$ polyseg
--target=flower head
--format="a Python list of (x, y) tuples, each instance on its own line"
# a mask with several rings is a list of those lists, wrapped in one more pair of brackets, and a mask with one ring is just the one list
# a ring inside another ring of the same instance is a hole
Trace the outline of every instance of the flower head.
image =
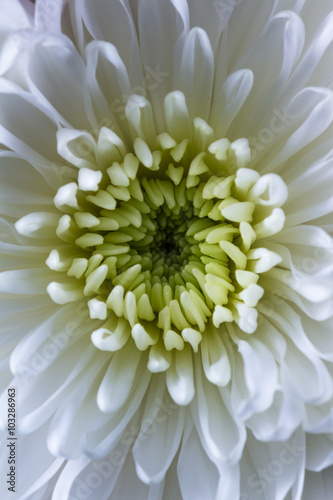
[[(282, 11), (282, 2), (172, 0), (56, 1), (51, 9), (48, 1), (13, 1), (10, 7), (0, 1), (5, 20), (15, 13), (17, 21), (7, 30), (0, 22), (0, 162), (2, 181), (1, 219), (3, 268), (0, 278), (5, 329), (2, 343), (5, 402), (9, 387), (17, 387), (18, 435), (24, 451), (35, 438), (45, 460), (35, 466), (27, 485), (18, 484), (18, 499), (78, 500), (84, 498), (118, 500), (122, 498), (236, 500), (252, 499), (283, 500), (312, 499), (311, 472), (304, 478), (305, 469), (318, 472), (332, 465), (332, 400), (333, 394), (332, 291), (333, 248), (331, 214), (333, 92), (330, 66), (332, 14), (325, 6), (311, 20), (310, 3), (304, 0)], [(6, 413), (0, 419), (6, 435)]]

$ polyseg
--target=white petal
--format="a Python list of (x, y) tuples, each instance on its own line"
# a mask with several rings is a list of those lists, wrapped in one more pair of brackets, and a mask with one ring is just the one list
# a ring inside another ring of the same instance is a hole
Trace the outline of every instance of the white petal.
[(21, 295), (22, 294), (45, 294), (47, 286), (54, 277), (53, 273), (44, 268), (35, 268), (33, 269), (25, 269), (6, 271), (0, 274), (0, 291), (8, 293)]
[[(307, 21), (306, 25), (308, 37), (310, 30), (317, 28), (318, 27), (315, 33), (309, 38), (310, 42), (302, 59), (291, 78), (285, 92), (284, 99), (286, 100), (290, 99), (295, 92), (309, 84), (310, 77), (314, 80), (313, 85), (325, 85), (327, 82), (321, 82), (316, 79), (316, 68), (319, 62), (324, 59), (323, 55), (327, 52), (329, 56), (331, 52), (331, 44), (333, 40), (332, 29), (331, 30), (333, 15), (330, 8), (325, 11), (327, 12), (322, 13), (320, 18), (320, 27), (314, 23), (314, 19), (320, 11), (317, 11), (315, 17), (312, 12), (310, 23), (308, 19), (309, 13), (308, 4), (306, 1), (305, 6)], [(325, 74), (328, 70), (331, 78), (331, 73), (330, 68), (326, 68)]]
[[(291, 181), (289, 183), (287, 177), (289, 195), (288, 200), (284, 207), (285, 212), (288, 216), (287, 225), (291, 226), (312, 220), (333, 212), (333, 202), (332, 193), (330, 188), (332, 181), (332, 170), (331, 166), (333, 163), (331, 142), (328, 142), (313, 149), (307, 154), (301, 157), (297, 162), (293, 162), (293, 166), (289, 170)], [(309, 196), (311, 196), (311, 207), (308, 202)]]
[(231, 371), (229, 357), (222, 339), (222, 335), (214, 328), (212, 328), (211, 332), (206, 331), (201, 344), (201, 348), (202, 362), (206, 377), (210, 382), (219, 386), (226, 386), (231, 377)]
[(95, 171), (96, 167), (95, 152), (96, 142), (90, 133), (84, 131), (64, 128), (58, 131), (57, 136), (57, 149), (59, 154), (66, 160), (79, 168), (89, 168)]
[(25, 161), (16, 157), (16, 155), (9, 152), (1, 152), (0, 157), (0, 191), (1, 199), (0, 210), (2, 214), (20, 217), (24, 215), (28, 212), (50, 209), (53, 205), (53, 198), (55, 191), (49, 187), (40, 174), (37, 169)]
[[(286, 160), (308, 145), (324, 132), (332, 122), (333, 118), (333, 93), (327, 89), (321, 88), (309, 87), (299, 92), (290, 102), (282, 113), (280, 112), (282, 122), (286, 125), (283, 129), (282, 134), (273, 134), (268, 153), (265, 159), (265, 166), (262, 172), (278, 172), (278, 167), (282, 165)], [(267, 148), (261, 146), (261, 151), (257, 152), (256, 159), (260, 161)]]
[[(29, 332), (38, 327), (40, 323), (44, 321), (48, 315), (52, 313), (54, 309), (54, 306), (50, 306), (47, 299), (43, 300), (39, 297), (32, 296), (32, 300), (27, 300), (26, 296), (23, 296), (24, 302), (19, 300), (15, 301), (17, 307), (13, 309), (12, 304), (8, 304), (8, 295), (7, 300), (3, 300), (3, 310), (1, 316), (1, 325), (0, 329), (1, 335), (1, 347), (10, 346), (8, 358), (12, 355), (12, 352), (18, 342)], [(25, 367), (24, 362), (21, 367), (23, 373)], [(11, 364), (11, 369), (16, 373), (13, 369)]]
[[(242, 136), (247, 136), (263, 126), (264, 117), (272, 118), (272, 103), (277, 102), (279, 97), (295, 66), (301, 54), (304, 42), (304, 26), (302, 20), (294, 12), (286, 11), (276, 15), (268, 21), (262, 34), (248, 50), (244, 56), (233, 69), (241, 70), (245, 67), (253, 72), (254, 84), (251, 93), (251, 98), (246, 103), (232, 129), (232, 134), (238, 133)], [(277, 120), (272, 123), (274, 132), (278, 131), (274, 127)]]
[(242, 107), (250, 93), (253, 85), (253, 74), (251, 70), (246, 69), (242, 69), (233, 73), (227, 78), (222, 87), (217, 86), (214, 92), (209, 122), (216, 131), (216, 135), (223, 137), (226, 135), (230, 126)]
[(192, 356), (191, 348), (186, 344), (182, 351), (174, 351), (171, 367), (167, 371), (166, 382), (170, 395), (177, 404), (184, 406), (190, 403), (194, 396), (194, 390)]
[(59, 217), (57, 214), (46, 212), (33, 212), (23, 217), (16, 222), (15, 225), (16, 230), (21, 234), (25, 236), (32, 237), (47, 236), (54, 237), (55, 230), (57, 226), (59, 221)]
[[(46, 446), (46, 436), (48, 427), (48, 423), (35, 432), (27, 436), (20, 436), (19, 439), (20, 444), (20, 454), (16, 454), (16, 470), (21, 469), (20, 478), (16, 482), (15, 496), (23, 500), (30, 500), (32, 494), (37, 491), (51, 479), (63, 465), (64, 459), (60, 457), (56, 458), (50, 454)], [(6, 442), (2, 442), (0, 458), (1, 468), (8, 466), (8, 454)], [(30, 454), (32, 445), (38, 447), (39, 453), (33, 456)], [(6, 491), (3, 495), (3, 498), (10, 499), (8, 490), (6, 484)]]
[(218, 473), (216, 467), (211, 463), (202, 447), (197, 433), (194, 427), (189, 425), (184, 440), (179, 457), (177, 469), (179, 482), (183, 500), (199, 500), (203, 499), (212, 500), (216, 499), (216, 492), (218, 477)]
[(105, 125), (112, 129), (117, 133), (121, 129), (125, 136), (128, 135), (124, 122), (125, 114), (124, 112), (126, 103), (131, 94), (135, 92), (135, 88), (131, 88), (128, 72), (126, 67), (120, 56), (116, 47), (108, 43), (100, 41), (93, 41), (86, 47), (88, 89), (90, 90), (93, 107), (98, 110), (99, 118), (98, 128), (106, 121)]
[(47, 0), (37, 0), (36, 2), (34, 19), (35, 23), (35, 28), (40, 31), (57, 32), (61, 32), (61, 16), (63, 8), (66, 3), (66, 0), (59, 0), (54, 4), (51, 5)]
[(283, 306), (276, 304), (269, 314), (273, 324), (277, 324), (283, 330), (287, 343), (286, 355), (281, 367), (281, 378), (285, 386), (294, 397), (313, 404), (324, 403), (332, 397), (333, 386), (331, 377), (323, 362), (317, 356), (306, 336), (302, 327), (300, 317), (288, 304), (284, 303)]
[(92, 427), (92, 423), (96, 421), (101, 414), (97, 407), (95, 398), (91, 395), (91, 391), (95, 392), (100, 372), (104, 372), (107, 361), (107, 355), (96, 356), (96, 352), (94, 357), (90, 359), (90, 363), (84, 367), (80, 375), (67, 391), (62, 395), (61, 402), (57, 407), (51, 422), (47, 439), (48, 447), (52, 454), (56, 456), (63, 456), (69, 459), (75, 459), (79, 458), (83, 451), (83, 435)]
[(85, 73), (86, 69), (83, 61), (72, 45), (57, 44), (59, 45), (39, 45), (32, 48), (29, 52), (27, 67), (25, 75), (31, 92), (42, 102), (47, 105), (52, 107), (56, 112), (60, 121), (67, 126), (73, 126), (76, 128), (91, 128), (91, 125), (87, 119), (84, 107), (84, 93)]
[(183, 432), (185, 410), (174, 403), (167, 394), (165, 390), (165, 377), (156, 377), (151, 386), (148, 398), (142, 419), (141, 428), (140, 432), (133, 446), (133, 455), (136, 466), (137, 473), (141, 480), (147, 484), (154, 484), (160, 482), (164, 477), (178, 449)]
[(156, 132), (151, 105), (148, 100), (143, 97), (139, 95), (133, 95), (129, 100), (126, 106), (125, 112), (128, 120), (132, 125), (135, 131), (135, 137), (139, 137), (145, 141), (149, 146), (149, 147), (153, 149), (155, 145), (156, 137)]
[(166, 123), (168, 131), (175, 140), (180, 142), (184, 139), (191, 137), (191, 127), (188, 109), (186, 104), (186, 100), (184, 94), (179, 91), (174, 91), (167, 95), (164, 102)]
[(290, 489), (292, 489), (293, 495), (289, 498), (301, 500), (302, 486), (304, 473), (305, 457), (305, 449), (304, 434), (301, 430), (296, 432), (289, 441), (278, 443), (262, 443), (257, 441), (249, 434), (246, 448), (241, 463), (241, 491), (248, 495), (251, 500), (264, 500), (268, 499), (283, 500), (290, 497), (286, 496)]
[(303, 495), (302, 496), (302, 500), (311, 500), (314, 498), (317, 500), (327, 500), (331, 493), (333, 485), (333, 467), (331, 467), (322, 472), (318, 472), (306, 471), (305, 478)]
[[(135, 470), (134, 462), (130, 453), (125, 462), (122, 466), (117, 482), (108, 500), (118, 500), (123, 497), (130, 499), (134, 498), (138, 500), (150, 500), (149, 490), (157, 488), (155, 485), (150, 486), (146, 486), (137, 476)], [(156, 496), (156, 500), (160, 500), (160, 496)], [(151, 499), (154, 500), (154, 497)]]
[[(221, 56), (227, 57), (225, 65), (232, 68), (236, 62), (240, 60), (244, 54), (259, 36), (262, 32), (273, 10), (275, 2), (274, 0), (269, 0), (264, 4), (259, 0), (253, 0), (250, 5), (248, 2), (229, 1), (217, 4), (222, 12), (232, 10), (230, 18), (228, 22), (228, 30), (225, 36), (222, 37), (221, 51), (220, 52)], [(243, 33), (240, 38), (239, 33)]]
[(138, 10), (139, 37), (142, 60), (145, 69), (146, 77), (149, 87), (150, 101), (153, 107), (156, 125), (162, 133), (163, 121), (162, 117), (163, 109), (163, 100), (166, 94), (171, 91), (172, 79), (174, 68), (174, 61), (175, 55), (179, 49), (182, 39), (188, 30), (189, 22), (189, 16), (187, 3), (183, 0), (178, 1), (172, 0), (163, 0), (157, 4), (154, 0), (141, 0)]
[(177, 457), (176, 457), (170, 467), (166, 475), (164, 483), (163, 500), (170, 500), (181, 499), (182, 495), (180, 490), (177, 469)]
[(11, 370), (16, 375), (23, 375), (28, 379), (36, 376), (44, 370), (74, 342), (85, 332), (89, 330), (89, 326), (87, 320), (88, 316), (87, 312), (82, 313), (82, 307), (86, 305), (82, 303), (74, 310), (77, 317), (73, 318), (73, 306), (69, 305), (60, 308), (52, 304), (45, 307), (45, 314), (39, 314), (39, 324), (30, 329), (27, 326), (25, 334), (23, 338), (13, 351), (11, 357)]
[(333, 464), (333, 444), (332, 435), (316, 435), (308, 434), (306, 438), (307, 458), (306, 466), (308, 470), (314, 471), (318, 472), (329, 467)]
[(195, 27), (197, 26), (205, 30), (209, 36), (212, 47), (216, 51), (220, 37), (227, 24), (233, 9), (233, 1), (225, 2), (214, 2), (204, 3), (199, 0), (188, 0), (191, 27)]
[(207, 121), (209, 115), (212, 93), (214, 70), (214, 56), (209, 39), (205, 31), (200, 28), (193, 28), (188, 34), (185, 39), (179, 63), (179, 67), (176, 68), (175, 73), (174, 88), (181, 90), (184, 93), (189, 110), (191, 118), (200, 117)]
[[(246, 438), (246, 432), (245, 427), (234, 418), (230, 407), (228, 390), (223, 389), (219, 390), (216, 386), (207, 381), (197, 370), (196, 382), (197, 390), (197, 399), (192, 406), (196, 428), (201, 440), (202, 444), (211, 460), (215, 463), (226, 462), (229, 464), (235, 464), (240, 458)], [(195, 365), (199, 369), (199, 362)], [(223, 426), (220, 425), (223, 420)]]
[(0, 26), (0, 32), (3, 32), (18, 29), (24, 29), (30, 25), (29, 20), (27, 13), (22, 4), (19, 0), (13, 0), (9, 5), (5, 0), (1, 0), (0, 5), (1, 13), (2, 13), (1, 17)]
[(5, 0), (1, 0), (0, 7), (1, 12), (0, 27), (0, 38), (1, 42), (0, 55), (0, 75), (4, 74), (11, 67), (20, 51), (20, 45), (19, 41), (20, 35), (20, 30), (25, 31), (31, 34), (32, 16), (28, 14), (29, 7), (32, 8), (31, 3), (27, 9), (23, 8), (28, 6), (26, 1), (24, 5), (20, 0), (15, 0), (9, 3)]
[(311, 342), (317, 352), (319, 357), (326, 360), (333, 361), (333, 346), (332, 331), (333, 323), (332, 318), (319, 322), (313, 320), (304, 314), (302, 314), (301, 317), (304, 330), (308, 338)]
[[(111, 3), (107, 3), (103, 0), (98, 0), (93, 3), (87, 1), (83, 1), (82, 17), (85, 24), (95, 40), (106, 41), (116, 46), (120, 56), (128, 69), (131, 82), (131, 89), (144, 84), (140, 54), (135, 25), (129, 8), (126, 1), (122, 0), (115, 0)], [(133, 93), (140, 93), (134, 90)]]
[[(135, 348), (129, 341), (122, 349), (114, 354), (112, 358), (108, 369), (105, 375), (98, 391), (97, 398), (98, 405), (101, 411), (108, 413), (113, 412), (121, 408), (128, 398), (135, 381), (137, 371), (144, 361), (142, 353)], [(128, 368), (125, 371), (123, 368), (125, 363)]]
[(300, 424), (304, 416), (304, 409), (303, 404), (295, 400), (295, 399), (292, 395), (288, 395), (284, 389), (275, 391), (273, 403), (266, 411), (252, 415), (247, 421), (247, 426), (253, 433), (257, 440), (266, 442), (279, 440), (278, 441), (289, 439), (291, 435)]
[[(119, 440), (120, 436), (124, 433), (122, 440), (123, 444), (132, 446), (139, 432), (142, 414), (140, 409), (152, 375), (146, 370), (141, 373), (141, 377), (136, 380), (129, 398), (119, 410), (112, 414), (99, 412), (94, 417), (91, 428), (83, 438), (84, 451), (92, 457), (102, 457), (111, 452)], [(89, 417), (86, 421), (88, 425)]]
[[(61, 404), (63, 411), (72, 397), (73, 383), (74, 378), (80, 379), (93, 359), (95, 353), (93, 349), (87, 348), (87, 342), (80, 341), (63, 352), (54, 341), (45, 342), (40, 352), (36, 353), (25, 367), (27, 367), (27, 371), (22, 370), (22, 375), (14, 379), (14, 383), (22, 393), (21, 399), (18, 405), (21, 417), (18, 426), (19, 432), (24, 434), (29, 433), (40, 427), (45, 421), (51, 417)], [(103, 357), (93, 364), (92, 371), (97, 372), (105, 365), (105, 355)], [(66, 442), (60, 441), (55, 438), (53, 449), (66, 446)], [(61, 377), (59, 373), (59, 364), (63, 363)], [(72, 420), (66, 420), (66, 426), (72, 425)]]
[[(266, 410), (272, 404), (275, 390), (278, 388), (278, 372), (276, 363), (272, 355), (265, 345), (253, 336), (251, 336), (246, 341), (234, 339), (238, 346), (239, 353), (242, 357), (245, 384), (247, 389), (247, 394), (242, 396), (237, 395), (236, 384), (232, 389), (232, 396), (233, 406), (240, 418), (247, 418), (252, 414)], [(240, 369), (240, 363), (234, 370)], [(260, 384), (257, 383), (260, 379)]]
[[(80, 473), (92, 460), (88, 457), (83, 455), (79, 459), (75, 460), (71, 460), (67, 461), (60, 475), (52, 492), (52, 500), (62, 500), (65, 498), (70, 498), (69, 495), (71, 491), (73, 484), (75, 485), (74, 495), (82, 493), (82, 482), (79, 482), (78, 477)], [(90, 491), (86, 486), (85, 493)]]
[[(56, 149), (56, 136), (57, 126), (50, 111), (42, 105), (37, 103), (33, 96), (20, 90), (13, 85), (2, 80), (0, 86), (0, 102), (1, 106), (0, 119), (0, 139), (3, 144), (34, 164), (48, 166), (51, 170), (50, 175), (52, 172), (51, 162), (63, 163), (58, 155)], [(56, 180), (56, 185), (60, 182)], [(34, 124), (33, 128), (30, 123)]]

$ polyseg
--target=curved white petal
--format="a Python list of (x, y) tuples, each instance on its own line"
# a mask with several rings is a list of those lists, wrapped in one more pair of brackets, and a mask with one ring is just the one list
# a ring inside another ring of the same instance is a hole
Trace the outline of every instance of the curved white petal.
[[(131, 84), (129, 88), (133, 89), (144, 84), (142, 66), (140, 52), (136, 30), (133, 18), (127, 2), (123, 0), (115, 0), (111, 3), (99, 0), (93, 2), (86, 0), (82, 2), (82, 20), (94, 39), (100, 41), (108, 42), (117, 47), (120, 56), (128, 69)], [(133, 93), (139, 93), (134, 90)], [(126, 93), (126, 89), (122, 90)]]
[(54, 109), (58, 116), (59, 120), (66, 126), (71, 126), (77, 128), (90, 128), (92, 124), (87, 119), (84, 107), (85, 78), (86, 68), (84, 62), (75, 49), (68, 43), (66, 47), (59, 39), (58, 44), (50, 45), (39, 45), (32, 48), (28, 53), (28, 60), (25, 75), (29, 88), (39, 101)]
[(178, 1), (172, 0), (161, 0), (158, 4), (153, 0), (142, 0), (138, 7), (138, 17), (139, 39), (142, 61), (149, 87), (149, 94), (154, 111), (155, 120), (158, 127), (163, 126), (163, 99), (167, 93), (173, 89), (171, 87), (173, 75), (175, 58), (180, 47), (183, 39), (189, 28), (189, 16), (187, 3), (183, 0)]
[[(140, 373), (145, 360), (143, 355), (132, 344), (129, 340), (126, 345), (121, 350), (114, 353), (111, 359), (110, 364), (101, 384), (97, 394), (97, 402), (101, 411), (108, 413), (114, 412), (121, 408), (127, 399), (135, 382), (136, 372)], [(127, 371), (123, 370), (124, 362), (128, 367)]]
[(216, 491), (218, 479), (218, 473), (214, 464), (210, 461), (201, 445), (198, 435), (193, 425), (189, 424), (185, 432), (183, 445), (179, 457), (177, 469), (182, 498), (185, 500), (200, 500), (204, 498), (208, 500), (214, 500), (216, 497)]
[(142, 419), (141, 429), (135, 442), (133, 448), (133, 455), (136, 466), (137, 473), (141, 480), (147, 484), (152, 484), (159, 483), (164, 477), (178, 449), (184, 429), (184, 424), (185, 410), (179, 407), (166, 396), (164, 377), (158, 377), (152, 383)]
[[(208, 37), (205, 31), (200, 28), (192, 28), (185, 38), (179, 62), (179, 66), (175, 68), (175, 75), (173, 85), (175, 89), (180, 90), (184, 93), (191, 118), (200, 117), (207, 120), (209, 114), (211, 102), (214, 72), (214, 54)], [(200, 96), (199, 100), (197, 96)]]

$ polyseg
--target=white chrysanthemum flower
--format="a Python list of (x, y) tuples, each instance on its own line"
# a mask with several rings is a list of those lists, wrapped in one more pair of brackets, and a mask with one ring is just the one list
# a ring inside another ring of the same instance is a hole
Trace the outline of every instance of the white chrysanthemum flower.
[[(330, 1), (288, 0), (53, 0), (0, 0), (0, 70), (1, 264), (1, 379), (0, 420), (2, 428), (1, 498), (22, 500), (291, 500), (327, 500), (333, 487), (333, 238), (332, 204), (333, 168), (333, 13)], [(10, 469), (9, 396), (15, 388), (16, 415), (14, 469)]]

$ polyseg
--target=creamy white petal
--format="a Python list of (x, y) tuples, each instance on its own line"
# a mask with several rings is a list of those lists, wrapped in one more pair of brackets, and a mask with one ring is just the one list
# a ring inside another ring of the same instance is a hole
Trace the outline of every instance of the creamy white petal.
[(207, 331), (207, 335), (204, 335), (201, 345), (202, 364), (206, 377), (210, 382), (219, 386), (225, 386), (230, 381), (231, 375), (231, 367), (228, 353), (224, 344), (222, 334), (216, 329), (212, 327), (211, 332)]
[(29, 32), (32, 26), (32, 16), (29, 7), (32, 7), (30, 3), (26, 0), (23, 1), (15, 0), (9, 4), (6, 0), (2, 0), (0, 4), (1, 15), (0, 26), (0, 40), (1, 44), (0, 49), (0, 74), (3, 75), (11, 67), (19, 53), (20, 49), (20, 43), (18, 43), (21, 30)]

